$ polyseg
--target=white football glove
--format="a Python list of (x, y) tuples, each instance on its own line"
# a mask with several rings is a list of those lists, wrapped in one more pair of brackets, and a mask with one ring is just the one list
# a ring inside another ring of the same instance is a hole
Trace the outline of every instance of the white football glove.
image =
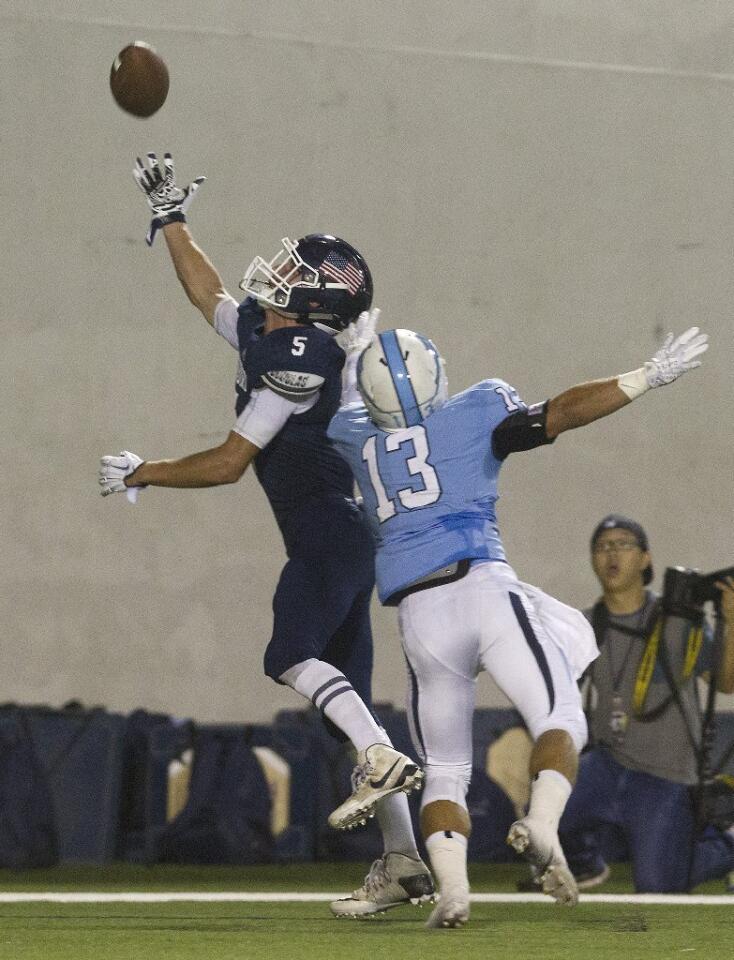
[(362, 353), (373, 340), (381, 311), (379, 308), (375, 307), (370, 310), (361, 312), (356, 320), (348, 326), (336, 336), (337, 343), (344, 351), (348, 357)]
[(342, 392), (340, 405), (346, 405), (362, 401), (357, 386), (357, 368), (359, 357), (374, 339), (376, 327), (381, 313), (379, 308), (374, 307), (370, 310), (361, 312), (356, 320), (348, 326), (336, 336), (337, 342), (347, 355), (342, 376)]
[(708, 335), (699, 333), (699, 327), (693, 326), (675, 339), (673, 333), (669, 333), (664, 343), (651, 360), (644, 364), (647, 383), (651, 389), (673, 382), (684, 373), (701, 365), (701, 361), (694, 359), (705, 352), (708, 348)]
[(129, 488), (125, 485), (124, 479), (135, 471), (144, 462), (140, 457), (128, 451), (123, 451), (117, 456), (105, 456), (100, 459), (99, 482), (102, 488), (100, 495), (104, 496), (119, 492), (127, 492), (129, 501), (134, 502), (137, 498), (137, 493), (142, 487)]
[(708, 335), (699, 333), (699, 327), (693, 326), (675, 339), (673, 334), (669, 333), (664, 343), (650, 361), (646, 362), (643, 367), (618, 377), (618, 385), (631, 400), (640, 396), (648, 390), (673, 382), (684, 373), (701, 365), (701, 360), (694, 359), (708, 350)]
[(202, 176), (196, 178), (185, 189), (176, 185), (172, 155), (165, 152), (162, 163), (154, 153), (147, 153), (147, 166), (138, 157), (133, 174), (138, 185), (145, 194), (153, 216), (146, 238), (147, 245), (152, 245), (156, 233), (159, 228), (171, 222), (186, 222), (186, 213), (200, 185), (207, 178)]

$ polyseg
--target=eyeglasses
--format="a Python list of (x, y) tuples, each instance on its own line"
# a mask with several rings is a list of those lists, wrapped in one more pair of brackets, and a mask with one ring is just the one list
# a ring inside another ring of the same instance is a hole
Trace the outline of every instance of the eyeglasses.
[(596, 543), (593, 547), (592, 553), (607, 553), (613, 551), (628, 552), (636, 548), (642, 549), (638, 542), (633, 540), (608, 540)]

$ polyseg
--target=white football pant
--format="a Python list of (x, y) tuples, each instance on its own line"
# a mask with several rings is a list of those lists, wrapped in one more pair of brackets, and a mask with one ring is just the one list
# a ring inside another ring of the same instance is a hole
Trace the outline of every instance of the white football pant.
[[(587, 731), (579, 689), (567, 655), (568, 639), (565, 635), (557, 642), (542, 623), (511, 566), (500, 562), (475, 563), (467, 575), (455, 582), (409, 594), (399, 605), (399, 619), (402, 642), (409, 669), (408, 717), (414, 745), (425, 766), (426, 782), (422, 805), (444, 798), (464, 806), (472, 768), (472, 730), (476, 677), (485, 670), (522, 716), (533, 740), (550, 729), (566, 730), (579, 751), (586, 741)], [(552, 604), (543, 613), (543, 622), (553, 624)], [(532, 600), (537, 606), (545, 595), (535, 589)], [(559, 632), (568, 628), (559, 621)]]

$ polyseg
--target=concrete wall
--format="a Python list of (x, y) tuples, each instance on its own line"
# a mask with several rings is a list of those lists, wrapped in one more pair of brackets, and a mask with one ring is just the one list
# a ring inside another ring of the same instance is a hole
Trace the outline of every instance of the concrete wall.
[[(589, 531), (611, 509), (631, 513), (649, 528), (659, 574), (670, 563), (710, 569), (734, 563), (731, 424), (734, 9), (714, 0), (594, 0), (484, 0), (403, 2), (340, 0), (191, 2), (5, 0), (0, 11), (0, 96), (3, 349), (1, 358), (3, 659), (2, 699), (59, 703), (72, 697), (124, 710), (140, 705), (208, 719), (264, 719), (300, 698), (260, 677), (261, 654), (270, 632), (270, 597), (284, 554), (254, 476), (234, 487), (194, 492), (148, 490), (137, 507), (97, 495), (98, 456), (127, 447), (146, 457), (179, 455), (216, 444), (231, 427), (235, 352), (211, 333), (179, 289), (162, 244), (146, 249), (147, 207), (130, 174), (137, 153), (172, 150), (180, 177), (209, 176), (190, 215), (191, 227), (233, 291), (253, 253), (272, 254), (279, 238), (324, 229), (355, 241), (371, 263), (385, 324), (415, 326), (435, 338), (446, 355), (453, 390), (492, 374), (511, 381), (528, 401), (541, 400), (575, 382), (629, 370), (648, 358), (664, 333), (700, 323), (714, 343), (700, 372), (547, 449), (511, 459), (503, 475), (500, 521), (511, 560), (522, 577), (580, 606), (597, 593), (586, 555)], [(166, 57), (172, 77), (169, 101), (156, 117), (140, 122), (118, 111), (106, 86), (115, 53), (132, 39), (148, 40)], [(402, 702), (402, 669), (394, 613), (376, 609), (376, 697)], [(483, 681), (479, 702), (497, 703), (497, 694)]]

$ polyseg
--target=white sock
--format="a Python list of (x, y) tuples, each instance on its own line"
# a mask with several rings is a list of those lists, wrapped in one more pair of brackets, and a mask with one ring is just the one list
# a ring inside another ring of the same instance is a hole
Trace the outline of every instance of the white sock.
[(419, 853), (417, 849), (407, 797), (403, 792), (383, 798), (376, 806), (376, 815), (382, 834), (385, 854), (395, 852), (402, 854), (415, 859), (419, 859)]
[(554, 769), (542, 769), (532, 781), (528, 817), (548, 825), (553, 831), (557, 833), (560, 819), (572, 789), (572, 785), (564, 775)]
[(342, 672), (329, 664), (315, 659), (310, 659), (296, 665), (281, 675), (279, 679), (308, 699), (348, 737), (358, 752), (377, 742), (390, 744), (387, 736)]
[(425, 842), (434, 875), (437, 881), (439, 890), (443, 897), (457, 896), (463, 898), (468, 897), (469, 889), (467, 870), (467, 838), (455, 831), (439, 831), (430, 835)]

